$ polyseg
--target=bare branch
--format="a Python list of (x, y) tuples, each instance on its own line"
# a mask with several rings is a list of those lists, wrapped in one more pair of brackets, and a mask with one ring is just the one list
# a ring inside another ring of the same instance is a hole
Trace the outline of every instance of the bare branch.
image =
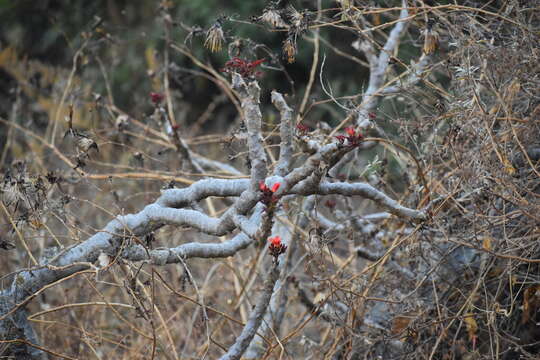
[(249, 184), (249, 179), (236, 179), (232, 180), (220, 179), (205, 179), (198, 181), (186, 188), (180, 189), (173, 189), (163, 190), (161, 196), (156, 202), (156, 204), (165, 207), (173, 207), (175, 208), (188, 206), (192, 203), (196, 202), (211, 196), (223, 197), (236, 196), (240, 196), (247, 188)]
[(233, 345), (229, 349), (227, 353), (220, 358), (220, 360), (236, 360), (241, 358), (260, 326), (264, 315), (271, 299), (274, 290), (274, 286), (279, 277), (278, 264), (277, 262), (272, 262), (272, 265), (268, 273), (268, 277), (265, 283), (263, 290), (255, 307), (251, 313), (247, 322), (242, 332)]
[(402, 0), (402, 10), (400, 11), (399, 20), (391, 31), (387, 40), (376, 61), (374, 59), (374, 55), (368, 47), (364, 46), (362, 49), (368, 50), (367, 56), (370, 61), (370, 75), (368, 88), (363, 96), (361, 105), (356, 110), (358, 115), (356, 121), (357, 125), (363, 128), (369, 127), (371, 122), (369, 118), (368, 113), (374, 109), (378, 101), (377, 96), (384, 82), (386, 73), (391, 56), (394, 50), (398, 46), (399, 40), (405, 28), (406, 24), (405, 20), (408, 16), (407, 4), (407, 0)]
[(267, 173), (266, 158), (263, 141), (261, 134), (262, 126), (262, 116), (259, 105), (260, 88), (257, 82), (253, 81), (246, 83), (242, 77), (238, 73), (233, 73), (232, 86), (239, 94), (244, 114), (244, 119), (247, 130), (248, 140), (249, 157), (251, 162), (251, 189), (257, 189), (260, 181), (264, 179)]
[(291, 166), (293, 151), (293, 143), (292, 139), (293, 135), (293, 110), (290, 108), (281, 94), (274, 90), (271, 95), (274, 106), (279, 110), (281, 115), (280, 134), (281, 140), (279, 161), (275, 171), (276, 174), (280, 176), (285, 176), (289, 171)]
[(365, 183), (330, 183), (326, 182), (321, 184), (317, 192), (317, 193), (329, 195), (330, 194), (339, 194), (348, 196), (359, 195), (363, 197), (374, 201), (378, 204), (387, 209), (391, 213), (400, 217), (409, 218), (420, 221), (426, 219), (426, 214), (419, 210), (414, 210), (401, 205), (382, 192), (370, 185)]
[[(280, 323), (279, 318), (283, 313), (287, 296), (286, 294), (287, 290), (286, 271), (290, 262), (291, 256), (290, 254), (282, 261), (280, 261), (276, 271), (280, 275), (275, 284), (272, 296), (258, 333), (265, 337), (269, 337), (270, 335), (279, 333), (279, 327)], [(248, 347), (243, 358), (248, 359), (260, 359), (266, 347), (262, 344), (262, 339), (259, 335), (255, 335)], [(286, 225), (279, 221), (276, 221), (272, 229), (272, 234), (276, 234), (281, 237), (283, 243), (290, 247), (292, 236), (291, 232)], [(277, 215), (278, 218), (286, 215), (282, 210)]]
[(431, 59), (430, 55), (423, 54), (417, 62), (411, 65), (410, 69), (399, 76), (399, 80), (400, 79), (406, 76), (405, 80), (400, 80), (400, 84), (391, 86), (389, 85), (385, 87), (379, 91), (379, 96), (388, 95), (393, 93), (397, 93), (414, 85), (419, 82), (422, 78), (421, 76), (429, 64)]

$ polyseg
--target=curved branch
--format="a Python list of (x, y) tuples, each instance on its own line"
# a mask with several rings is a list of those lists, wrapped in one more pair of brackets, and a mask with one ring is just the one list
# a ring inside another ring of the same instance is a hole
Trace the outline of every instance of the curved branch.
[(236, 235), (232, 239), (222, 243), (200, 243), (196, 242), (183, 244), (173, 248), (148, 250), (140, 245), (133, 245), (127, 248), (122, 254), (123, 258), (133, 261), (144, 261), (151, 260), (153, 264), (162, 265), (180, 262), (180, 259), (186, 259), (195, 257), (200, 258), (223, 258), (233, 256), (239, 251), (249, 246), (252, 242), (252, 236), (255, 232), (257, 226), (261, 221), (264, 209), (261, 205), (248, 220), (249, 224), (243, 224), (242, 229), (250, 228), (249, 234), (243, 232)]
[(181, 189), (171, 189), (163, 190), (161, 196), (156, 202), (156, 204), (165, 207), (172, 207), (176, 208), (186, 206), (194, 202), (196, 202), (211, 196), (222, 197), (239, 196), (246, 190), (249, 184), (249, 179), (236, 179), (232, 180), (228, 179), (203, 179), (205, 180), (200, 180), (188, 187)]
[(421, 211), (408, 208), (401, 205), (382, 192), (370, 185), (365, 183), (355, 183), (351, 184), (347, 183), (330, 183), (326, 182), (321, 184), (315, 193), (327, 195), (332, 194), (338, 194), (348, 196), (358, 195), (374, 201), (386, 209), (391, 213), (400, 217), (409, 218), (420, 221), (426, 219), (426, 214)]

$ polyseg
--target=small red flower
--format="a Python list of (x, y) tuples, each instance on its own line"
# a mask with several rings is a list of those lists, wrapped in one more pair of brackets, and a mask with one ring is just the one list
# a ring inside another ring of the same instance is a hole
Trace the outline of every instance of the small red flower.
[(278, 182), (274, 183), (271, 188), (267, 188), (269, 187), (263, 182), (265, 181), (260, 181), (259, 186), (259, 188), (263, 194), (262, 195), (261, 202), (266, 205), (271, 206), (278, 202), (278, 197), (273, 194), (279, 189), (279, 188), (281, 184)]
[(296, 125), (296, 129), (301, 133), (307, 133), (309, 131), (309, 127), (301, 123), (299, 123)]
[(276, 236), (272, 238), (269, 238), (269, 241), (272, 246), (280, 246), (282, 245), (280, 236)]
[(350, 126), (352, 127), (349, 127), (345, 128), (345, 132), (350, 136), (352, 137), (356, 135), (356, 131), (355, 131), (354, 127)]
[(360, 143), (363, 139), (363, 136), (359, 131), (358, 134), (353, 126), (350, 126), (344, 129), (347, 134), (347, 136), (341, 135), (335, 136), (338, 141), (342, 146), (344, 144), (346, 139), (348, 141), (347, 145), (351, 147), (355, 147), (360, 145)]
[(163, 101), (164, 97), (165, 96), (161, 93), (151, 92), (150, 95), (151, 100), (153, 104), (157, 106), (158, 105)]
[(270, 243), (269, 248), (270, 253), (277, 261), (277, 257), (285, 252), (287, 248), (288, 247), (281, 242), (281, 238), (280, 236), (276, 236), (268, 239)]

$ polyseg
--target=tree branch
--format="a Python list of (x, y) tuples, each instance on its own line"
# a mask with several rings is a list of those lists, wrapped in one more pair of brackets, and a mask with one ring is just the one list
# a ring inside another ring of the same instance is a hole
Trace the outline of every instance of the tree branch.
[(241, 100), (241, 105), (243, 110), (245, 123), (247, 130), (248, 140), (249, 158), (251, 162), (251, 189), (257, 189), (260, 181), (264, 180), (267, 174), (266, 157), (263, 140), (261, 135), (262, 123), (262, 116), (259, 105), (260, 87), (256, 81), (252, 81), (246, 84), (243, 78), (238, 73), (233, 73), (232, 78), (232, 88), (237, 91)]
[(289, 171), (291, 166), (293, 151), (293, 110), (290, 108), (281, 94), (274, 90), (271, 96), (272, 102), (276, 108), (280, 111), (281, 116), (280, 133), (281, 138), (279, 162), (276, 168), (275, 173), (280, 176), (285, 176)]
[[(375, 62), (375, 55), (368, 51), (367, 56), (370, 61), (370, 75), (368, 88), (363, 96), (361, 105), (356, 109), (357, 115), (356, 124), (362, 128), (370, 127), (371, 121), (369, 117), (369, 112), (375, 108), (378, 101), (377, 96), (384, 82), (386, 73), (391, 55), (396, 47), (398, 46), (399, 40), (405, 28), (406, 24), (405, 20), (408, 16), (407, 4), (406, 0), (402, 0), (402, 9), (400, 12), (399, 20), (391, 31), (387, 40)], [(362, 48), (367, 50), (367, 47)]]
[(247, 322), (242, 332), (233, 345), (229, 349), (226, 354), (221, 357), (220, 360), (236, 360), (240, 358), (247, 348), (260, 326), (264, 315), (271, 299), (274, 290), (274, 286), (279, 276), (278, 263), (274, 261), (268, 274), (268, 277), (265, 283), (264, 288), (254, 309), (251, 313)]

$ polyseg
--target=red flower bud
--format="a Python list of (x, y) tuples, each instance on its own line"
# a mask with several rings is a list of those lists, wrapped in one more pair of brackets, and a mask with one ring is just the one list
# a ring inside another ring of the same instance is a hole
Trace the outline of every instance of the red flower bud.
[(264, 182), (265, 181), (260, 181), (259, 186), (260, 191), (262, 192), (261, 201), (261, 202), (269, 207), (274, 205), (278, 202), (279, 198), (275, 195), (274, 194), (279, 188), (281, 184), (278, 182), (274, 183), (271, 188), (268, 188)]
[(227, 73), (231, 73), (235, 72), (245, 78), (251, 78), (256, 76), (262, 74), (260, 71), (255, 71), (257, 67), (267, 60), (265, 59), (258, 59), (254, 61), (250, 62), (240, 58), (235, 57), (230, 60), (226, 62), (224, 66), (220, 71)]
[(287, 247), (286, 245), (282, 244), (280, 236), (276, 236), (268, 239), (270, 243), (269, 248), (270, 253), (275, 259), (277, 262), (277, 258), (286, 251)]
[(349, 126), (344, 129), (348, 136), (340, 135), (334, 137), (339, 141), (339, 143), (343, 145), (345, 142), (346, 139), (347, 141), (347, 145), (350, 147), (356, 147), (360, 145), (360, 143), (363, 139), (363, 136), (359, 131), (358, 134), (356, 130), (353, 126)]
[(157, 105), (163, 101), (164, 97), (165, 96), (161, 93), (159, 93), (151, 92), (150, 95), (151, 100), (154, 105)]
[(281, 240), (280, 236), (276, 236), (272, 238), (269, 238), (269, 242), (270, 242), (272, 246), (281, 246)]
[(305, 133), (309, 131), (309, 130), (308, 126), (305, 125), (301, 123), (298, 123), (296, 126), (297, 130), (302, 133)]
[(325, 202), (325, 206), (331, 209), (335, 208), (336, 204), (336, 201), (334, 200), (328, 200)]

